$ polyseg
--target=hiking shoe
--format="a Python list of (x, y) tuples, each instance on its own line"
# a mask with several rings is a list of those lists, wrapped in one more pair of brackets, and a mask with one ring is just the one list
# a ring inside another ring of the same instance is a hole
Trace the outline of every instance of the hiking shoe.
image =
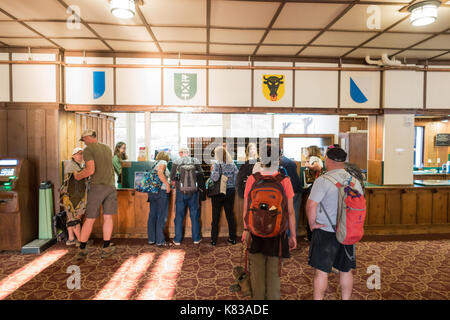
[(201, 239), (197, 241), (194, 241), (194, 244), (198, 244), (203, 240)]
[(101, 253), (101, 257), (104, 258), (110, 257), (114, 252), (115, 252), (116, 248), (111, 242), (110, 245), (108, 247), (104, 248), (102, 248)]
[(170, 247), (174, 245), (173, 243), (169, 242), (163, 242), (165, 243), (157, 244), (155, 245), (158, 247)]
[(149, 246), (150, 245), (154, 245), (156, 243), (152, 241), (148, 241)]
[(236, 240), (234, 239), (229, 238), (227, 241), (232, 244), (234, 244), (232, 245), (236, 244)]
[(178, 246), (180, 246), (182, 244), (179, 242), (172, 241), (173, 245)]
[(84, 260), (86, 259), (88, 255), (88, 251), (86, 247), (85, 249), (79, 249), (79, 250), (76, 256), (76, 260)]
[(78, 245), (79, 247), (79, 243), (77, 243), (78, 241), (74, 239), (75, 240), (67, 240), (66, 243), (67, 246)]

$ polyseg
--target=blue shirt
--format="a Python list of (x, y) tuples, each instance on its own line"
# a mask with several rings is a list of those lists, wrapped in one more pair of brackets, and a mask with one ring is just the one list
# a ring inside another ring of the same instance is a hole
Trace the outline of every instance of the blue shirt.
[(213, 169), (211, 176), (211, 179), (215, 182), (219, 180), (220, 176), (219, 170), (219, 166), (221, 167), (222, 175), (224, 175), (228, 178), (227, 183), (227, 189), (231, 188), (235, 188), (236, 182), (236, 178), (238, 171), (237, 166), (233, 163), (219, 164), (215, 163)]
[(294, 161), (291, 160), (284, 156), (282, 156), (280, 160), (280, 166), (284, 167), (286, 170), (287, 174), (290, 178), (294, 192), (295, 193), (302, 193), (303, 191), (302, 184), (299, 176), (297, 172), (297, 167)]

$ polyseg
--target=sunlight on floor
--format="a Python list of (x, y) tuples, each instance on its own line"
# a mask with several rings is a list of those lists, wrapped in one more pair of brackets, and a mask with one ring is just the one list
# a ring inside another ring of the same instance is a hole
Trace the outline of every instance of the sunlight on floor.
[(4, 279), (0, 281), (0, 300), (2, 300), (29, 281), (45, 269), (54, 263), (66, 254), (67, 254), (68, 250), (54, 250), (46, 253), (19, 269)]
[(144, 286), (140, 294), (137, 299), (140, 300), (170, 300), (174, 295), (176, 282), (181, 270), (184, 259), (185, 253), (183, 250), (169, 250), (161, 255), (152, 271), (150, 278)]
[(155, 253), (146, 253), (138, 256), (127, 259), (115, 273), (111, 279), (96, 296), (93, 300), (126, 300), (130, 298), (136, 288), (141, 277), (145, 274), (155, 257)]

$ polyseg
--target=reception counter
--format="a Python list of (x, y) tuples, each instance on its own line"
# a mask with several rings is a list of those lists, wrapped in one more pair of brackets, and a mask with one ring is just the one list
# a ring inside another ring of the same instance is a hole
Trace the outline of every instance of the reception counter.
[[(425, 234), (438, 233), (450, 233), (450, 180), (448, 185), (425, 185), (386, 186), (366, 185), (367, 215), (365, 223), (365, 235)], [(149, 208), (147, 200), (147, 194), (137, 192), (132, 189), (118, 189), (118, 213), (114, 218), (114, 237), (125, 238), (147, 238), (147, 223)], [(210, 198), (205, 201), (201, 202), (201, 228), (203, 237), (210, 237), (212, 208)], [(175, 195), (173, 191), (170, 198), (168, 218), (166, 230), (172, 239), (174, 233), (175, 201)], [(243, 200), (236, 196), (234, 209), (236, 218), (238, 236), (242, 233), (243, 225), (242, 220)], [(300, 215), (298, 235), (303, 235), (306, 231), (305, 227), (304, 202)], [(228, 229), (224, 212), (220, 221), (220, 237), (228, 236)], [(98, 219), (94, 226), (93, 232), (95, 237), (102, 238), (102, 219)], [(185, 221), (185, 237), (191, 237), (191, 225), (188, 212)]]

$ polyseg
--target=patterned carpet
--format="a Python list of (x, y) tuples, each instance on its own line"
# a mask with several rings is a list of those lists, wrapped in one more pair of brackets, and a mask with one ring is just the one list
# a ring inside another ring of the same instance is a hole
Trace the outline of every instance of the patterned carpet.
[[(22, 300), (27, 299), (47, 300), (88, 299), (181, 299), (200, 300), (223, 299), (242, 299), (239, 294), (230, 292), (229, 287), (233, 283), (232, 268), (240, 263), (241, 245), (229, 245), (225, 239), (220, 239), (216, 248), (210, 246), (209, 239), (205, 238), (200, 245), (196, 246), (187, 238), (181, 246), (163, 249), (147, 245), (144, 239), (116, 239), (117, 249), (115, 256), (105, 259), (100, 258), (100, 240), (96, 240), (90, 248), (92, 252), (86, 261), (79, 264), (81, 275), (78, 290), (76, 279), (68, 268), (77, 264), (74, 258), (77, 250), (58, 243), (40, 255), (22, 255), (11, 252), (0, 253), (0, 299)], [(357, 245), (357, 268), (354, 274), (354, 288), (352, 299), (362, 300), (397, 299), (427, 299), (450, 300), (450, 239), (435, 240), (383, 241), (363, 241)], [(302, 240), (299, 248), (293, 252), (292, 258), (282, 263), (281, 298), (292, 300), (311, 300), (313, 269), (307, 265), (308, 243)], [(366, 282), (372, 274), (366, 272), (370, 265), (378, 265), (381, 271), (381, 289), (368, 289)], [(330, 300), (339, 299), (338, 276), (330, 273), (329, 285), (325, 298)]]

